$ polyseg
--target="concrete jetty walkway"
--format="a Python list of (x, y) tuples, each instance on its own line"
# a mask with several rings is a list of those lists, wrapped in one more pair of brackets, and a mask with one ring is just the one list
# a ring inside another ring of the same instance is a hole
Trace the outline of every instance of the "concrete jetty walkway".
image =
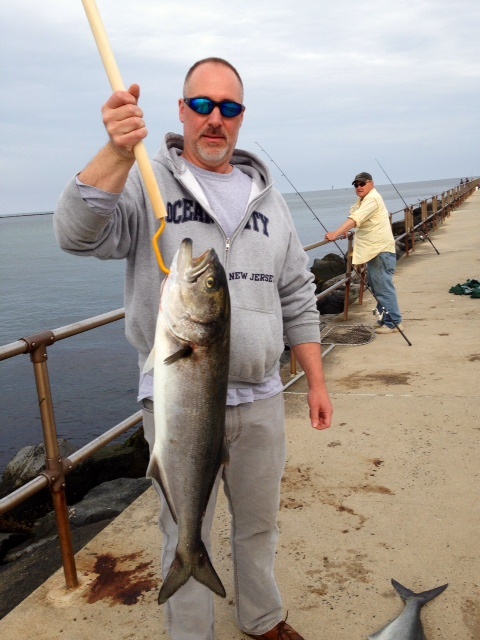
[[(480, 300), (448, 293), (450, 287), (469, 278), (480, 279), (480, 192), (476, 192), (431, 236), (440, 255), (425, 241), (411, 258), (400, 260), (396, 280), (405, 332), (413, 346), (408, 346), (400, 334), (380, 335), (364, 346), (337, 346), (324, 358), (326, 374), (335, 409), (334, 426), (325, 432), (315, 432), (309, 427), (304, 380), (299, 380), (286, 392), (288, 452), (279, 520), (281, 535), (278, 550), (277, 575), (289, 621), (308, 640), (362, 640), (402, 612), (403, 605), (390, 584), (391, 577), (417, 592), (448, 583), (448, 589), (421, 612), (427, 640), (476, 640), (480, 639), (480, 457)], [(166, 639), (162, 608), (157, 605), (159, 562), (161, 541), (157, 526), (158, 502), (151, 488), (76, 555), (81, 587), (72, 593), (65, 590), (62, 570), (57, 573), (0, 622), (0, 638), (7, 640), (88, 640)], [(227, 599), (216, 599), (216, 640), (240, 640), (245, 637), (236, 626), (229, 538), (229, 520), (223, 495), (219, 499), (213, 539), (214, 564), (227, 589)], [(373, 301), (367, 292), (363, 306), (353, 305), (347, 324), (372, 324)]]

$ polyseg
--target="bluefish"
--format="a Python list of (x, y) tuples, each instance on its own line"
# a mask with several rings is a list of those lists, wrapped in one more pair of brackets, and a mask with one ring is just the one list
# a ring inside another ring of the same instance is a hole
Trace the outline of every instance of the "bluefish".
[(392, 579), (392, 584), (402, 599), (405, 603), (405, 608), (399, 616), (379, 631), (368, 636), (368, 640), (426, 640), (421, 621), (420, 616), (422, 606), (434, 599), (439, 595), (447, 588), (448, 584), (417, 594)]
[(178, 542), (174, 559), (159, 592), (158, 600), (161, 605), (192, 577), (224, 598), (226, 592), (212, 564), (201, 537), (201, 528), (208, 501), (220, 466), (227, 458), (225, 442), (225, 420), (230, 338), (230, 302), (226, 275), (215, 251), (211, 248), (197, 258), (192, 258), (192, 240), (185, 238), (175, 256), (169, 274), (163, 285), (156, 329), (154, 347), (144, 367), (144, 372), (154, 369), (154, 397), (155, 441), (146, 475), (159, 483), (172, 515), (178, 526)]

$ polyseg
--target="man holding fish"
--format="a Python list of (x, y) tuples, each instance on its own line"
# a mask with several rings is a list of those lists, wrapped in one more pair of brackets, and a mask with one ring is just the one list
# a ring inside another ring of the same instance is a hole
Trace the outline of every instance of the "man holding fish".
[(68, 184), (61, 197), (53, 220), (60, 247), (73, 254), (127, 260), (125, 292), (126, 336), (139, 352), (140, 378), (138, 399), (143, 402), (144, 430), (152, 454), (148, 472), (162, 499), (160, 526), (163, 532), (162, 569), (164, 580), (158, 601), (166, 604), (166, 625), (172, 640), (214, 640), (213, 593), (226, 594), (210, 560), (210, 532), (219, 483), (222, 478), (232, 517), (231, 536), (237, 618), (240, 629), (249, 637), (268, 640), (304, 640), (283, 618), (281, 597), (274, 576), (280, 485), (285, 463), (285, 419), (279, 359), (284, 349), (284, 335), (306, 374), (311, 425), (319, 431), (330, 427), (333, 411), (323, 376), (319, 323), (312, 275), (283, 197), (274, 189), (269, 170), (258, 157), (235, 147), (245, 112), (242, 81), (236, 69), (224, 59), (208, 58), (194, 64), (187, 74), (178, 113), (185, 135), (167, 134), (162, 148), (153, 160), (153, 169), (168, 211), (166, 230), (159, 242), (165, 264), (173, 266), (159, 298), (163, 279), (150, 244), (158, 226), (134, 160), (133, 147), (147, 136), (137, 85), (113, 94), (103, 108), (103, 118), (110, 140), (86, 168)]

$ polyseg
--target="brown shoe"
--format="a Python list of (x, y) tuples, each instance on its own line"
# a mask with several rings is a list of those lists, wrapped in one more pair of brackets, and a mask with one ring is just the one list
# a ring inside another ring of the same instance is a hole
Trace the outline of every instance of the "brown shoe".
[(252, 638), (259, 640), (306, 640), (295, 631), (286, 621), (282, 621), (276, 625), (273, 629), (263, 634), (259, 635), (255, 635), (246, 633), (246, 635)]

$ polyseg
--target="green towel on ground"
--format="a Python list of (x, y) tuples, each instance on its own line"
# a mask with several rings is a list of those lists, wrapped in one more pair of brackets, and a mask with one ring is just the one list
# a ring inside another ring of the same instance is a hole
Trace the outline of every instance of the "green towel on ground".
[(449, 293), (452, 293), (456, 295), (468, 295), (473, 298), (480, 298), (480, 281), (473, 279), (469, 279), (463, 284), (458, 284), (453, 286), (449, 289)]

